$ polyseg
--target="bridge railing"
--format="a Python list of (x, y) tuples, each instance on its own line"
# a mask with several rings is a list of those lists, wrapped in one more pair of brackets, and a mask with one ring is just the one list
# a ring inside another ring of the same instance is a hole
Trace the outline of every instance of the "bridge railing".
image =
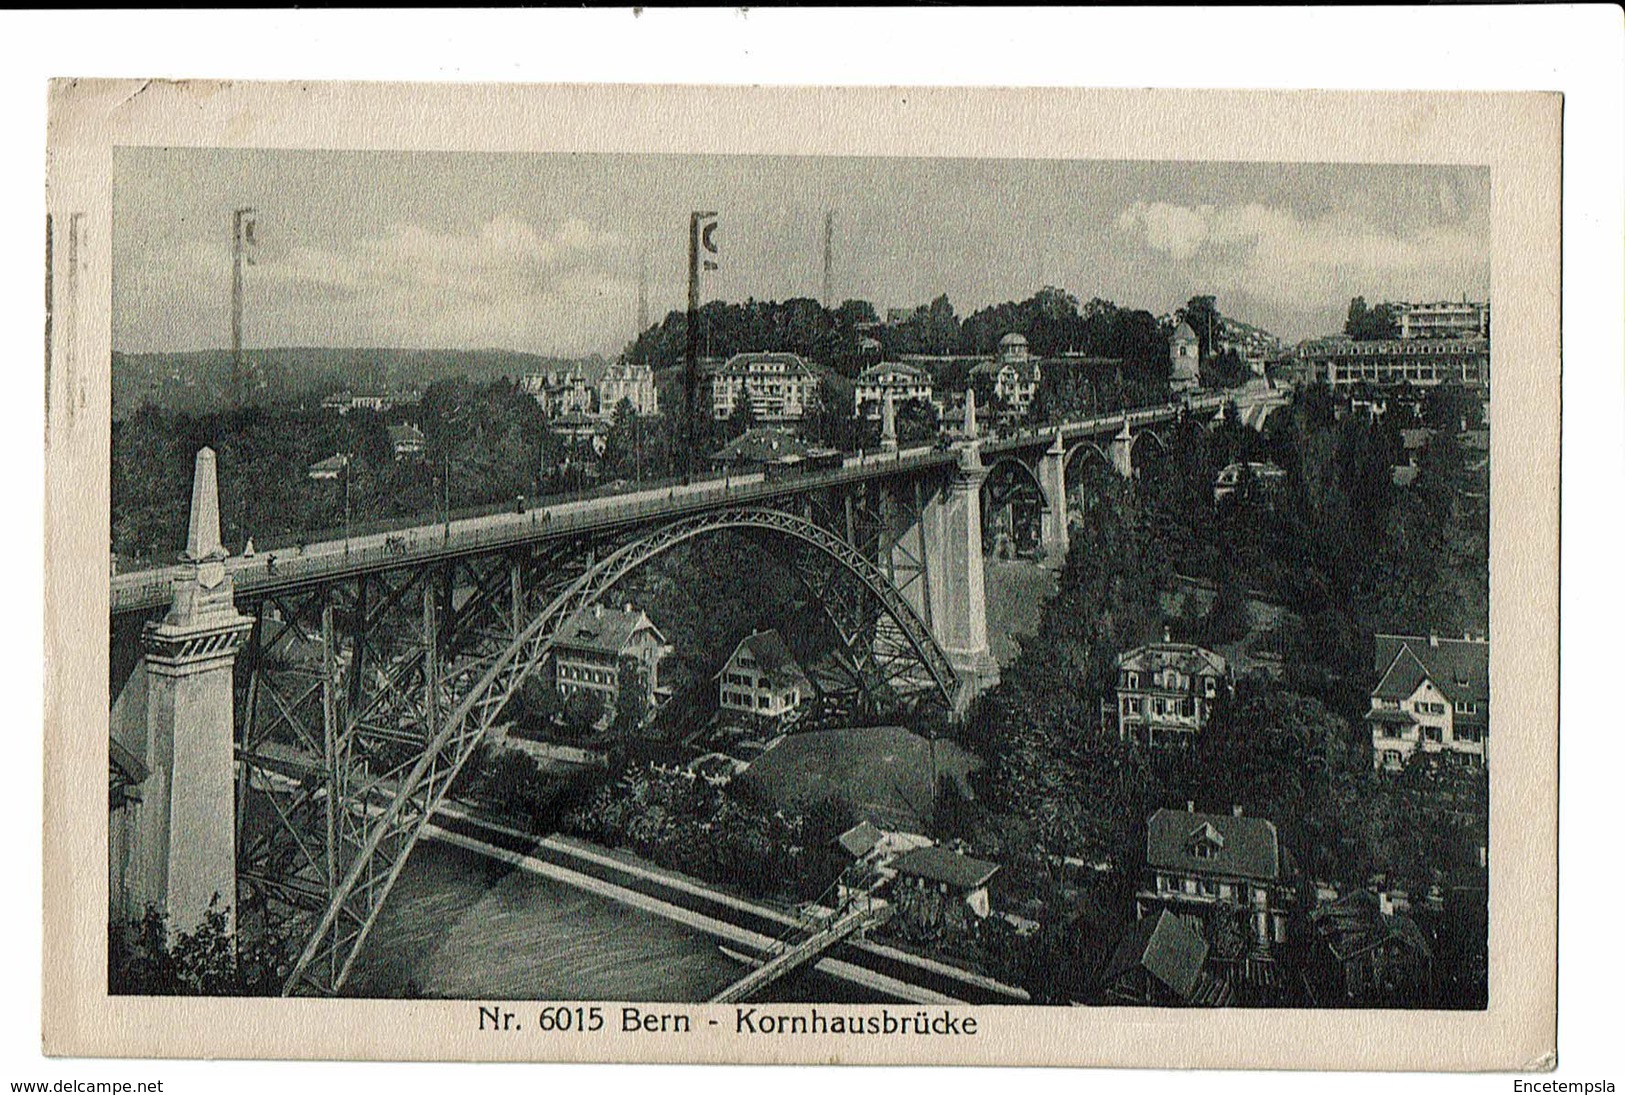
[[(409, 564), (441, 556), (518, 545), (538, 539), (600, 529), (655, 516), (674, 516), (720, 504), (756, 501), (851, 482), (883, 473), (917, 470), (953, 461), (953, 454), (931, 447), (850, 457), (842, 466), (769, 480), (757, 472), (743, 477), (711, 473), (683, 482), (677, 478), (636, 482), (628, 492), (606, 487), (539, 499), (521, 512), (510, 502), (467, 508), (429, 522), (418, 517), (385, 520), (313, 534), (259, 547), (255, 556), (234, 556), (227, 564), (240, 588), (248, 590), (308, 578)], [(179, 566), (117, 574), (110, 583), (110, 610), (116, 613), (160, 606), (168, 600)], [(1131, 427), (1166, 418), (1190, 409), (1205, 410), (1222, 405), (1228, 397), (1216, 395), (1062, 424), (1063, 433), (1092, 432), (1127, 421)], [(1054, 427), (1027, 429), (986, 441), (991, 448), (1032, 443), (1053, 435)]]
[[(659, 485), (640, 483), (636, 492), (554, 502), (520, 511), (496, 506), (488, 513), (295, 546), (294, 551), (266, 547), (251, 557), (235, 555), (227, 564), (239, 589), (249, 591), (268, 585), (283, 585), (303, 579), (410, 564), (445, 555), (486, 551), (556, 536), (597, 530), (656, 517), (672, 517), (722, 504), (747, 503), (870, 477), (878, 471), (907, 471), (947, 462), (952, 455), (931, 450), (871, 455), (843, 467), (770, 481), (757, 474), (738, 479), (728, 475), (666, 484), (664, 495)], [(173, 566), (156, 571), (132, 572), (112, 578), (110, 608), (115, 613), (164, 604), (180, 568)]]

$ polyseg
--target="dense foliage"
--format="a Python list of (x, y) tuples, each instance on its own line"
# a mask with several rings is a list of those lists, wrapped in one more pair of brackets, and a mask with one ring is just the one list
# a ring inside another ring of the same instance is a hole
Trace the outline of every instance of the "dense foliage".
[(196, 930), (171, 934), (165, 916), (150, 906), (142, 918), (128, 923), (110, 922), (108, 941), (108, 993), (115, 995), (195, 995), (266, 996), (279, 994), (288, 966), (286, 949), (273, 940), (240, 941), (228, 929), (227, 911), (216, 900)]
[(614, 846), (625, 847), (665, 867), (735, 888), (754, 896), (806, 900), (822, 897), (847, 863), (834, 840), (854, 822), (849, 811), (833, 799), (817, 804), (805, 814), (787, 814), (742, 798), (699, 779), (649, 768), (632, 768), (573, 813), (565, 823), (571, 832)]

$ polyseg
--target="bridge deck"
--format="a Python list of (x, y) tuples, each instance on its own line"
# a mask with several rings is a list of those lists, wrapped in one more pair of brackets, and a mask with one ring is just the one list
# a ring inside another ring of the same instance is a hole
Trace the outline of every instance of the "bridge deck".
[[(522, 512), (489, 513), (308, 544), (298, 549), (270, 549), (251, 557), (235, 556), (226, 562), (239, 593), (260, 595), (284, 592), (344, 577), (537, 543), (551, 538), (595, 532), (727, 506), (758, 502), (856, 482), (947, 467), (958, 459), (954, 452), (927, 446), (896, 452), (848, 456), (840, 468), (770, 481), (760, 473), (734, 477), (712, 477), (695, 482), (534, 507)], [(172, 566), (123, 573), (110, 579), (110, 614), (149, 612), (170, 603), (172, 583), (181, 568)], [(1223, 397), (1204, 397), (1187, 404), (1171, 404), (1066, 423), (1059, 427), (1064, 442), (1118, 430), (1126, 420), (1131, 429), (1172, 419), (1188, 409), (1206, 410), (1223, 404)], [(1051, 443), (1055, 426), (982, 439), (982, 452), (994, 457)]]

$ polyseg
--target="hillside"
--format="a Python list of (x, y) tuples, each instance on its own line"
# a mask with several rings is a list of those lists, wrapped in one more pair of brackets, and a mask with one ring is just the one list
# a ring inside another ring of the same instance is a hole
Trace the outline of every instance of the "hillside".
[[(314, 394), (344, 389), (398, 393), (423, 389), (435, 380), (463, 376), (477, 383), (524, 374), (576, 362), (507, 350), (423, 350), (419, 349), (292, 347), (244, 350), (244, 361), (263, 383), (261, 400), (280, 405)], [(226, 409), (233, 401), (228, 398), (231, 371), (229, 351), (219, 349), (170, 353), (127, 354), (114, 351), (111, 361), (112, 418), (123, 419), (147, 402), (163, 409), (198, 414)], [(590, 370), (601, 370), (606, 363), (597, 357), (579, 362)]]

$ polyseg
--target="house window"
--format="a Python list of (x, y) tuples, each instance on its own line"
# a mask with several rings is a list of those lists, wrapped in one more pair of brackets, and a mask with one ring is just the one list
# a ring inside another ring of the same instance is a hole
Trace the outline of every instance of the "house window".
[(1424, 726), (1423, 730), (1426, 740), (1433, 743), (1438, 743), (1442, 742), (1442, 728), (1435, 726)]
[(1215, 858), (1218, 850), (1210, 843), (1206, 841), (1199, 841), (1191, 847), (1191, 851), (1194, 857), (1200, 859), (1209, 860)]
[(1158, 716), (1162, 716), (1165, 712), (1164, 700), (1161, 698), (1155, 698), (1153, 701), (1153, 713)]
[(1138, 689), (1139, 685), (1139, 674), (1134, 671), (1127, 672), (1127, 687), (1131, 690)]
[(1454, 709), (1457, 713), (1468, 714), (1472, 714), (1477, 712), (1477, 706), (1475, 702), (1469, 701), (1459, 700), (1454, 702)]
[(1216, 681), (1213, 677), (1206, 677), (1203, 682), (1204, 688), (1204, 695), (1210, 698), (1215, 697), (1217, 688)]

